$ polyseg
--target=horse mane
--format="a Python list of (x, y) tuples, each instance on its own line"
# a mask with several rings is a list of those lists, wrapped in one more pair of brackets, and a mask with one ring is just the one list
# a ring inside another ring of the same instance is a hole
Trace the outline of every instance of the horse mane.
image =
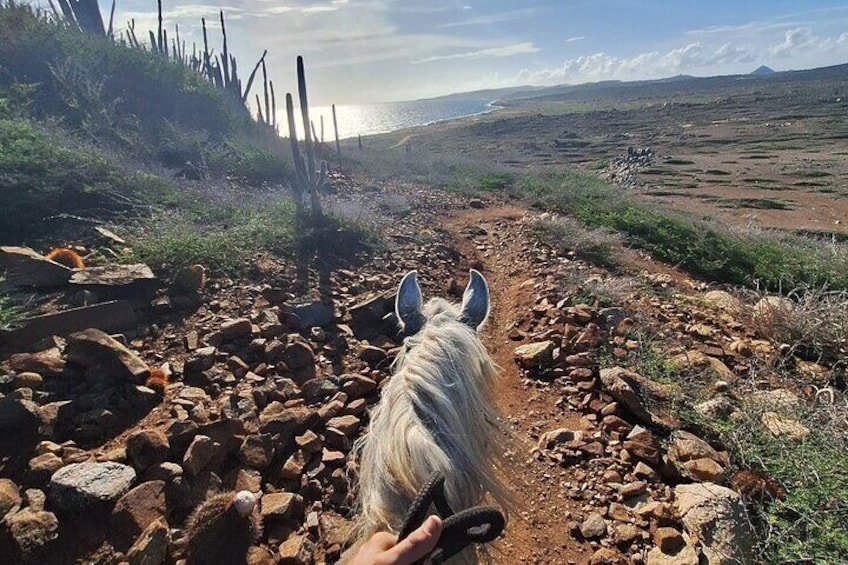
[[(404, 350), (395, 361), (394, 373), (383, 390), (381, 401), (372, 411), (369, 431), (355, 443), (354, 451), (359, 468), (359, 478), (354, 547), (378, 531), (388, 530), (397, 533), (408, 509), (421, 487), (435, 470), (444, 474), (448, 502), (455, 511), (479, 505), (488, 492), (505, 511), (509, 507), (507, 490), (497, 478), (505, 445), (494, 400), (496, 368), (474, 329), (459, 320), (459, 308), (441, 299), (433, 298), (421, 309), (427, 323), (416, 335), (406, 338)], [(471, 549), (456, 557), (468, 562), (477, 562)]]

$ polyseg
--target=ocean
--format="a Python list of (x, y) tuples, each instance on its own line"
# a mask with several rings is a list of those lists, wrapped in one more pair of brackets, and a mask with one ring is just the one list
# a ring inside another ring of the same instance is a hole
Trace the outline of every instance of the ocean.
[[(359, 105), (337, 105), (336, 109), (340, 138), (345, 138), (390, 132), (400, 129), (485, 113), (497, 109), (490, 102), (479, 100), (447, 101), (441, 100), (417, 101)], [(334, 138), (331, 106), (310, 107), (310, 118), (314, 123), (317, 135), (321, 136), (321, 116), (324, 116), (324, 139), (329, 142)], [(278, 116), (281, 135), (287, 135), (286, 117), (284, 112)], [(299, 108), (295, 108), (299, 134), (301, 136), (300, 127)]]

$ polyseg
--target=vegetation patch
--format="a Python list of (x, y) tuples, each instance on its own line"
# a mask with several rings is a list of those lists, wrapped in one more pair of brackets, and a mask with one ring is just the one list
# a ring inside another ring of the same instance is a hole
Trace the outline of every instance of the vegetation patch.
[(523, 198), (532, 206), (574, 217), (588, 227), (606, 229), (621, 233), (627, 243), (648, 251), (655, 259), (681, 267), (693, 274), (715, 281), (776, 289), (794, 288), (804, 285), (848, 290), (848, 250), (837, 244), (824, 244), (819, 240), (777, 232), (733, 232), (713, 224), (637, 201), (621, 191), (610, 187), (596, 176), (576, 170), (546, 175), (528, 175), (517, 181), (513, 188), (514, 194)]
[(11, 328), (23, 317), (24, 309), (14, 303), (11, 298), (10, 293), (5, 283), (4, 277), (0, 277), (0, 331), (6, 330)]
[(728, 208), (748, 208), (755, 209), (778, 210), (787, 210), (792, 207), (785, 201), (770, 199), (743, 198), (737, 199), (717, 199), (718, 206)]
[(537, 237), (561, 251), (572, 251), (585, 260), (598, 266), (614, 270), (621, 266), (621, 262), (618, 256), (618, 250), (623, 242), (620, 235), (605, 229), (589, 229), (572, 219), (568, 218), (560, 218), (556, 220), (540, 221), (533, 227)]
[(730, 448), (739, 467), (770, 477), (785, 490), (785, 496), (772, 501), (757, 496), (751, 506), (758, 536), (757, 545), (763, 563), (811, 563), (832, 564), (843, 563), (848, 552), (848, 446), (845, 441), (845, 435), (819, 414), (812, 412), (792, 415), (811, 431), (804, 439), (776, 438), (762, 427), (761, 418), (766, 407), (748, 404), (738, 411), (737, 417), (716, 424), (726, 445)]

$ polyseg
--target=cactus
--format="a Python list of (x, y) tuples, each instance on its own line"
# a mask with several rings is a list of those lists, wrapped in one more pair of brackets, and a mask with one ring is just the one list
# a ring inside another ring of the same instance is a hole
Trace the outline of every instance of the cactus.
[(340, 170), (341, 168), (341, 154), (339, 137), (337, 120), (336, 113), (336, 108), (334, 103), (332, 106), (332, 111), (333, 123), (335, 138), (336, 150), (337, 162)]
[[(115, 0), (113, 0), (108, 33), (105, 27), (97, 0), (57, 0), (64, 18), (84, 31), (99, 35), (112, 37), (112, 26), (115, 7)], [(50, 6), (56, 16), (60, 14), (51, 0)]]
[(301, 108), (301, 115), (303, 127), (306, 159), (301, 155), (295, 127), (293, 101), (290, 92), (286, 96), (286, 107), (290, 139), (295, 169), (294, 194), (299, 210), (302, 206), (302, 199), (306, 193), (310, 194), (312, 222), (319, 225), (323, 220), (323, 213), (319, 196), (326, 183), (327, 167), (326, 161), (321, 161), (320, 170), (316, 171), (313, 135), (314, 125), (309, 118), (309, 110), (304, 67), (302, 56), (297, 56), (298, 89)]

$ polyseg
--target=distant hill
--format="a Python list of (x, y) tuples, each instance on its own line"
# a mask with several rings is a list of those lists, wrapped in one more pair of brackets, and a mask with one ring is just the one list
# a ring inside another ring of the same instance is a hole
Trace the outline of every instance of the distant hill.
[(639, 95), (646, 97), (665, 95), (704, 93), (712, 91), (719, 91), (731, 85), (746, 84), (764, 84), (774, 81), (808, 81), (838, 79), (848, 79), (848, 63), (832, 66), (793, 71), (776, 71), (764, 65), (747, 74), (700, 77), (681, 75), (659, 79), (632, 81), (609, 80), (591, 83), (575, 84), (565, 84), (545, 87), (529, 86), (485, 90), (467, 93), (458, 93), (430, 100), (453, 100), (474, 99), (497, 100), (499, 104), (508, 106), (534, 101), (557, 100), (596, 101), (603, 96)]

